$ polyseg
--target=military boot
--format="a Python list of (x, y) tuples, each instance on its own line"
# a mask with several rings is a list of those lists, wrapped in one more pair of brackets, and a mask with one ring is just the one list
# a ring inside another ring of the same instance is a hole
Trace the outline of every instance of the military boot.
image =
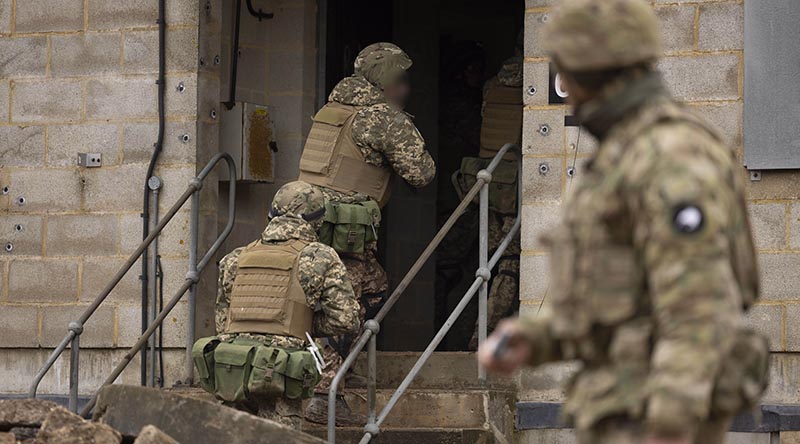
[[(309, 402), (305, 410), (304, 416), (307, 421), (318, 424), (327, 424), (328, 420), (328, 408), (329, 404), (327, 395), (315, 395)], [(353, 413), (346, 401), (342, 395), (337, 395), (336, 400), (336, 416), (335, 420), (336, 426), (360, 426), (366, 424), (366, 416)]]

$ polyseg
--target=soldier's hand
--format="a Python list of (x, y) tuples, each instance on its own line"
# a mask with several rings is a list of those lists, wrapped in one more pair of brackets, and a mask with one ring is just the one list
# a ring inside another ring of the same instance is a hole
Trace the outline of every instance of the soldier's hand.
[(480, 365), (484, 367), (487, 371), (496, 373), (509, 374), (525, 365), (530, 359), (531, 350), (529, 344), (526, 342), (516, 321), (508, 319), (498, 324), (497, 328), (478, 351), (478, 358)]

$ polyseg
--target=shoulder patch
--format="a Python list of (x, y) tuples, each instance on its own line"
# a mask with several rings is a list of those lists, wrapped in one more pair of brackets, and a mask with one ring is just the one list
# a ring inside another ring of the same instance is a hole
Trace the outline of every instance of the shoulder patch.
[(705, 217), (701, 208), (692, 204), (682, 204), (677, 206), (676, 206), (673, 212), (673, 225), (677, 232), (681, 234), (691, 234), (699, 232), (703, 227), (705, 223)]

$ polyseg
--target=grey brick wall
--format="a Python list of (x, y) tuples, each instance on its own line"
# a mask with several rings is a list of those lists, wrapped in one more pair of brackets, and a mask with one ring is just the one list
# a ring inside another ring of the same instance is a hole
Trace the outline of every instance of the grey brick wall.
[[(743, 0), (651, 0), (661, 21), (666, 54), (659, 66), (673, 95), (688, 104), (718, 127), (730, 146), (742, 156), (743, 52)], [(748, 182), (750, 211), (757, 244), (763, 289), (761, 302), (749, 313), (747, 322), (769, 335), (774, 352), (773, 381), (767, 398), (777, 402), (800, 402), (800, 386), (791, 373), (800, 363), (800, 342), (797, 326), (800, 321), (800, 203), (800, 173), (788, 171), (766, 173), (760, 182)], [(565, 129), (559, 123), (565, 107), (547, 105), (547, 60), (541, 49), (537, 33), (555, 0), (527, 0), (525, 87), (535, 87), (537, 92), (526, 99), (524, 139), (525, 164), (522, 278), (521, 287), (522, 315), (535, 315), (548, 289), (547, 255), (536, 241), (538, 234), (555, 222), (559, 206), (571, 183), (565, 172), (575, 157), (576, 129)], [(561, 393), (555, 389), (561, 377), (554, 377), (552, 368), (523, 375), (522, 399), (560, 399)], [(581, 164), (594, 148), (595, 142), (583, 131), (577, 156), (578, 174), (580, 178)], [(548, 175), (538, 175), (538, 166), (541, 162), (551, 165)], [(544, 123), (553, 129), (547, 137), (537, 131)], [(570, 372), (565, 368), (559, 368), (558, 374)], [(524, 382), (537, 381), (533, 386)]]
[[(8, 187), (8, 194), (0, 195), (0, 242), (13, 244), (13, 251), (1, 254), (2, 288), (0, 303), (0, 353), (11, 358), (0, 372), (0, 393), (24, 391), (47, 352), (66, 334), (66, 326), (94, 300), (141, 238), (141, 202), (146, 170), (158, 129), (156, 110), (158, 54), (157, 0), (131, 1), (103, 0), (0, 0), (0, 187)], [(216, 123), (209, 116), (218, 103), (219, 67), (199, 65), (200, 56), (209, 61), (219, 54), (221, 0), (171, 0), (167, 2), (167, 124), (163, 156), (155, 173), (163, 179), (161, 214), (182, 193), (198, 169), (218, 146)], [(81, 391), (89, 393), (105, 377), (122, 353), (118, 348), (130, 346), (139, 335), (139, 271), (137, 263), (87, 325), (81, 344), (85, 348)], [(184, 280), (188, 251), (188, 204), (162, 239), (162, 255), (166, 274), (165, 291), (175, 291)], [(168, 347), (183, 347), (188, 309), (183, 304), (169, 318), (171, 338), (165, 341)], [(77, 152), (101, 152), (104, 166), (96, 170), (77, 167)], [(167, 352), (168, 383), (183, 376), (181, 351)], [(41, 392), (66, 393), (66, 372), (56, 372), (46, 380)], [(203, 233), (216, 231), (213, 204), (205, 204)], [(135, 362), (122, 380), (138, 380)], [(213, 298), (213, 290), (207, 285), (201, 292), (201, 299)], [(199, 312), (199, 322), (207, 325), (211, 312)], [(183, 133), (191, 137), (187, 144), (178, 139)], [(216, 199), (216, 191), (210, 191), (203, 198)], [(213, 92), (197, 90), (200, 82)], [(182, 93), (175, 88), (182, 82), (186, 88)], [(63, 358), (57, 366), (67, 368)]]

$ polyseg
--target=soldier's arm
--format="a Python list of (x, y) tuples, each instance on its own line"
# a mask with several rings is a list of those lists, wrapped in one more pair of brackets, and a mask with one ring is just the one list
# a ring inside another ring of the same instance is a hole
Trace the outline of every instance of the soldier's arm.
[[(719, 161), (689, 147), (676, 150), (669, 149), (655, 161), (640, 190), (633, 192), (636, 202), (632, 203), (634, 223), (635, 243), (645, 264), (655, 323), (654, 351), (652, 356), (646, 412), (646, 423), (651, 432), (661, 435), (678, 435), (692, 431), (699, 422), (707, 418), (712, 397), (714, 380), (723, 358), (731, 346), (732, 334), (740, 318), (741, 302), (732, 266), (727, 235), (731, 205), (737, 205)], [(670, 137), (679, 137), (680, 128), (673, 128), (670, 133), (656, 134), (645, 143), (669, 143)], [(715, 142), (695, 133), (686, 132), (683, 144)]]
[(242, 247), (234, 250), (223, 258), (219, 264), (218, 288), (216, 300), (215, 313), (215, 324), (217, 334), (222, 333), (227, 320), (227, 317), (230, 304), (230, 297), (234, 280), (238, 267), (238, 258), (244, 248)]
[(316, 337), (325, 337), (339, 335), (350, 332), (356, 332), (360, 328), (359, 311), (359, 305), (347, 276), (347, 270), (335, 251), (328, 246), (318, 243), (312, 243), (301, 252), (298, 265), (298, 278), (307, 298), (307, 302), (310, 307), (320, 308), (314, 312), (312, 335)]
[(353, 124), (353, 137), (359, 146), (371, 148), (383, 154), (393, 170), (409, 184), (416, 188), (421, 188), (429, 184), (434, 178), (436, 173), (434, 160), (425, 148), (425, 141), (410, 118), (403, 112), (393, 109), (388, 105), (384, 104), (367, 108), (359, 112)]
[(529, 346), (531, 354), (527, 365), (536, 366), (566, 359), (561, 349), (561, 344), (552, 333), (550, 328), (549, 315), (544, 311), (541, 316), (534, 317), (527, 317), (521, 316), (518, 322), (521, 333)]

